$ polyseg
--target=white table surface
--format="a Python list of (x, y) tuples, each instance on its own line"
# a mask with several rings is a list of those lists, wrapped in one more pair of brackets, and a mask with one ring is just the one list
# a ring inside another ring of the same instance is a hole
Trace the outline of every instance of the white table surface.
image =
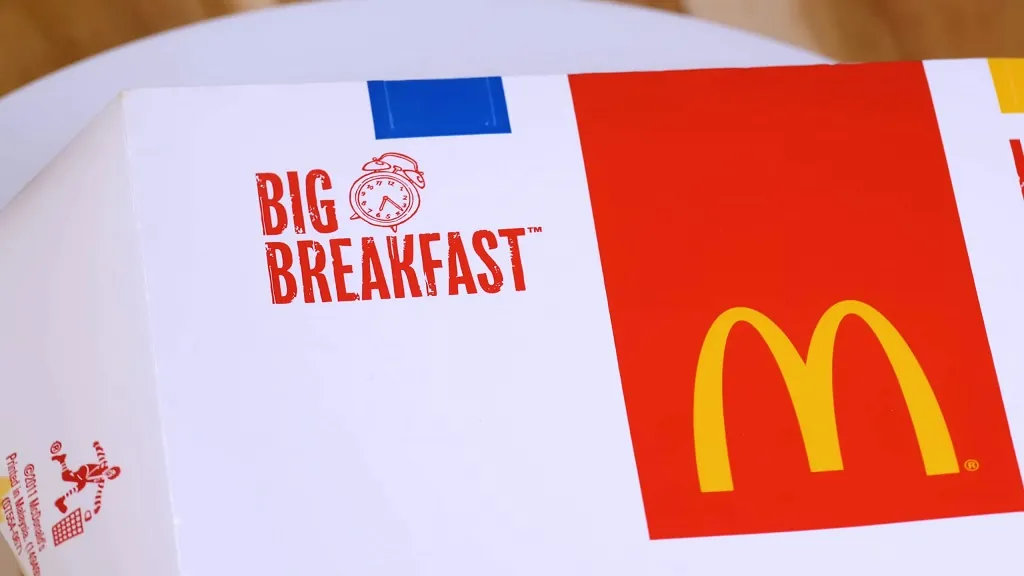
[(163, 86), (288, 83), (354, 80), (497, 75), (806, 64), (828, 62), (822, 57), (763, 38), (691, 18), (653, 10), (601, 2), (571, 0), (340, 0), (332, 2), (294, 5), (219, 19), (183, 28), (117, 48), (64, 69), (0, 98), (0, 207), (4, 206), (97, 112), (123, 89)]
[[(0, 207), (4, 206), (97, 112), (123, 89), (162, 86), (288, 83), (351, 80), (556, 73), (828, 63), (828, 59), (763, 38), (683, 16), (615, 4), (574, 0), (340, 0), (333, 2), (293, 5), (230, 17), (182, 28), (114, 49), (47, 76), (0, 99)], [(17, 574), (9, 551), (0, 553), (0, 576)]]

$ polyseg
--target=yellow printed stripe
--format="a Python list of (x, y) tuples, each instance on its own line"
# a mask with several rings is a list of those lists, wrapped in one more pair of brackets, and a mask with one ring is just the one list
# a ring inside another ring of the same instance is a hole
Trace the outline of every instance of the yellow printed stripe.
[[(0, 477), (0, 499), (6, 496), (12, 489), (12, 485), (9, 477)], [(0, 511), (0, 523), (6, 520), (5, 516), (1, 508)]]
[(1024, 113), (1024, 59), (1014, 58), (995, 58), (987, 60), (989, 65), (1000, 107), (1002, 113)]

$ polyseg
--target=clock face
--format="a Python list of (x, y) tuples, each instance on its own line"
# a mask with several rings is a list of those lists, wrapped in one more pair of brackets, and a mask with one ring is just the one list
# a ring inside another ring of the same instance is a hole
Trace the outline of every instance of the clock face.
[(418, 192), (412, 189), (411, 185), (395, 175), (391, 174), (374, 174), (362, 180), (352, 192), (352, 203), (359, 216), (371, 223), (383, 226), (391, 226), (399, 224), (412, 216), (418, 206)]

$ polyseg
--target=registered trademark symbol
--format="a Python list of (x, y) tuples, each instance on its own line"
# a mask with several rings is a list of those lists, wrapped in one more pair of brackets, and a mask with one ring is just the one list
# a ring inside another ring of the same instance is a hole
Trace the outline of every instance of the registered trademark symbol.
[(971, 472), (976, 471), (980, 468), (980, 464), (977, 460), (973, 459), (969, 459), (964, 462), (964, 469)]

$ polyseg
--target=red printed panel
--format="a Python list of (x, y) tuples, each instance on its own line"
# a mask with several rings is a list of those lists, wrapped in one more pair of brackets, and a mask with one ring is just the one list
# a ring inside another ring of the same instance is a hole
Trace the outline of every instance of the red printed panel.
[(650, 535), (654, 539), (830, 528), (1024, 510), (1024, 495), (923, 68), (918, 63), (578, 76), (570, 77), (590, 189), (624, 394)]
[(1024, 194), (1024, 149), (1019, 139), (1010, 139), (1010, 145), (1018, 177), (1022, 192)]

